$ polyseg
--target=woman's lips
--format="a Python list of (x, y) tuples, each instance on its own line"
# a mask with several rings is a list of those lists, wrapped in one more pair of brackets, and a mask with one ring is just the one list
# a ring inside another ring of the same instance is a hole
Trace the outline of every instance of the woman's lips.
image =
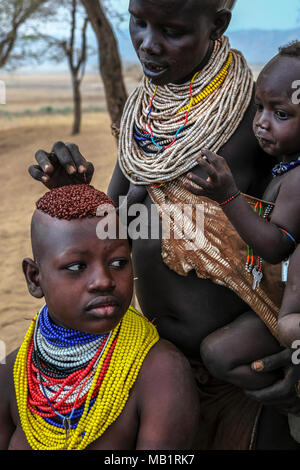
[(167, 66), (154, 63), (150, 62), (142, 62), (143, 70), (145, 74), (146, 75), (150, 77), (157, 77), (163, 74), (167, 70)]

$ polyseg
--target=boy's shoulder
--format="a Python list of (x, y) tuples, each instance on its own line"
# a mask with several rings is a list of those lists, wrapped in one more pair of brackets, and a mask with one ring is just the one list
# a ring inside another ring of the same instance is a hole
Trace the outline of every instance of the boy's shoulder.
[(145, 359), (135, 386), (135, 396), (137, 411), (140, 418), (140, 424), (138, 448), (143, 449), (147, 448), (174, 449), (191, 449), (195, 444), (199, 429), (199, 400), (196, 386), (189, 363), (180, 351), (168, 341), (160, 339), (152, 348)]

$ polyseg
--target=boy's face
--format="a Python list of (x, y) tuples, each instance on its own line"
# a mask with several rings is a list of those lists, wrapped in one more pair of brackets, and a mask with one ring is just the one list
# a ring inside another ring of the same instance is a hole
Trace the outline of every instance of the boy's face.
[[(38, 233), (34, 238), (38, 238), (37, 257), (39, 271), (37, 279), (43, 293), (52, 319), (59, 325), (93, 334), (100, 334), (110, 331), (118, 324), (130, 305), (133, 289), (132, 267), (129, 248), (127, 240), (100, 240), (96, 234), (96, 226), (102, 219), (98, 217), (67, 221), (54, 219), (36, 210), (35, 216), (39, 218)], [(114, 213), (108, 217), (117, 217)]]
[(263, 150), (270, 155), (280, 158), (285, 157), (288, 159), (293, 159), (300, 156), (300, 105), (294, 102), (293, 95), (295, 95), (295, 90), (292, 85), (294, 81), (298, 80), (300, 76), (300, 60), (296, 58), (279, 56), (275, 58), (267, 65), (258, 78), (256, 92), (256, 103), (257, 111), (254, 119), (253, 128), (255, 134)]
[[(152, 79), (153, 83), (160, 85), (183, 82), (193, 73), (205, 58), (211, 44), (211, 35), (214, 23), (214, 8), (207, 8), (207, 0), (130, 0), (129, 8), (130, 16), (130, 29), (131, 39), (146, 76)], [(199, 2), (203, 4), (203, 12), (199, 6)]]

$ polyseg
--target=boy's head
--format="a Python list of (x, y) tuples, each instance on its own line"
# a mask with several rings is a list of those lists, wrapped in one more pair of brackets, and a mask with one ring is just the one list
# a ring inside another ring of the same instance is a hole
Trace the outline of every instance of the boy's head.
[(264, 68), (258, 78), (256, 90), (256, 105), (257, 109), (253, 124), (253, 128), (256, 135), (261, 146), (265, 152), (280, 159), (285, 158), (287, 162), (300, 156), (300, 95), (299, 91), (300, 85), (300, 42), (295, 42), (290, 45), (280, 48), (279, 54), (272, 59)]
[(232, 8), (235, 2), (234, 0), (130, 0), (129, 8), (130, 16), (130, 33), (133, 44), (145, 74), (157, 85), (164, 85), (170, 83), (180, 83), (188, 79), (202, 64), (212, 49), (213, 41), (221, 37), (226, 30), (230, 22)]
[[(104, 222), (104, 218), (99, 216), (99, 205), (112, 208), (113, 203), (105, 194), (88, 185), (72, 185), (55, 189), (47, 193), (37, 202), (31, 225), (31, 235), (34, 260), (28, 259), (23, 260), (23, 269), (30, 293), (37, 298), (45, 297), (51, 318), (59, 325), (93, 334), (100, 334), (110, 331), (118, 324), (130, 305), (133, 288), (132, 268), (128, 241), (120, 238), (106, 239), (99, 239), (96, 232), (98, 223)], [(105, 217), (107, 223), (111, 218), (117, 227), (117, 212), (110, 210)]]

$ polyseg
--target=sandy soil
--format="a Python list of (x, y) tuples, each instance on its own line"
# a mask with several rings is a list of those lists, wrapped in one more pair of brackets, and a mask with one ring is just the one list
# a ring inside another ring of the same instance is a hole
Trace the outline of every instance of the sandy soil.
[[(8, 129), (2, 129), (0, 120), (0, 198), (1, 202), (0, 211), (0, 236), (1, 240), (0, 253), (2, 264), (0, 283), (0, 340), (5, 342), (7, 354), (16, 348), (19, 344), (30, 320), (42, 303), (31, 297), (27, 290), (21, 267), (22, 258), (31, 256), (29, 233), (30, 220), (35, 200), (45, 192), (42, 186), (31, 179), (27, 173), (28, 166), (33, 162), (35, 152), (40, 148), (49, 149), (56, 140), (71, 141), (70, 133), (71, 117), (58, 116), (46, 122), (35, 118), (28, 118), (15, 121), (15, 127)], [(94, 185), (100, 189), (106, 190), (116, 158), (116, 147), (114, 138), (109, 133), (109, 117), (104, 113), (84, 115), (82, 135), (71, 139), (78, 144), (83, 154), (95, 163), (95, 172)]]

